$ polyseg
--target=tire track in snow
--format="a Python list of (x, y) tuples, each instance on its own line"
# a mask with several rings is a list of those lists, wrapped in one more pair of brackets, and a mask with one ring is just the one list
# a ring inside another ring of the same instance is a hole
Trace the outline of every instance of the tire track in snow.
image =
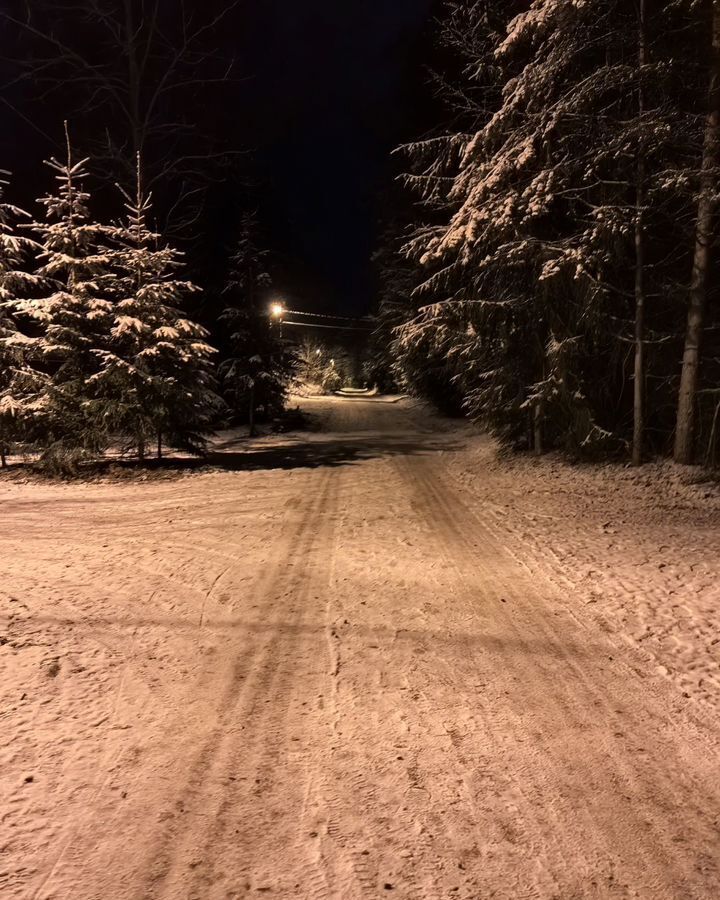
[[(145, 889), (148, 897), (210, 896), (215, 880), (223, 875), (217, 871), (230, 823), (244, 821), (246, 829), (263, 804), (262, 793), (288, 748), (286, 699), (297, 672), (294, 650), (297, 639), (296, 629), (308, 613), (308, 599), (318, 574), (309, 570), (314, 559), (313, 548), (332, 529), (337, 483), (331, 471), (321, 472), (313, 495), (308, 498), (287, 535), (278, 541), (266, 574), (253, 592), (258, 606), (269, 614), (260, 645), (250, 649), (240, 640), (237, 647), (238, 661), (227, 676), (212, 732), (198, 753), (179, 799), (186, 811), (199, 807), (202, 829), (169, 829), (156, 853), (155, 876)], [(235, 852), (234, 881), (253, 880), (254, 873), (240, 863)], [(248, 839), (246, 834), (235, 839), (241, 844)]]
[[(712, 811), (720, 808), (716, 789), (712, 791), (709, 810), (706, 803), (710, 779), (685, 779), (676, 746), (659, 732), (660, 720), (654, 710), (634, 709), (627, 687), (589, 655), (572, 655), (564, 649), (562, 639), (572, 630), (579, 641), (589, 636), (566, 618), (549, 618), (550, 608), (543, 596), (543, 582), (527, 579), (519, 566), (506, 564), (510, 557), (500, 541), (449, 486), (425, 460), (412, 459), (402, 466), (421, 498), (418, 508), (426, 510), (427, 519), (468, 586), (469, 603), (492, 603), (495, 626), (512, 637), (520, 653), (506, 654), (497, 662), (515, 667), (522, 682), (528, 708), (536, 707), (548, 733), (534, 736), (551, 768), (546, 773), (537, 752), (522, 777), (535, 776), (530, 785), (530, 800), (521, 807), (522, 816), (535, 822), (535, 841), (553, 853), (550, 862), (553, 879), (562, 884), (567, 876), (566, 850), (563, 846), (567, 801), (572, 798), (572, 814), (575, 829), (582, 820), (583, 846), (573, 848), (587, 859), (588, 871), (598, 871), (601, 861), (613, 860), (634, 882), (644, 883), (654, 897), (676, 897), (693, 882), (708, 883), (696, 873), (700, 860), (706, 869), (717, 834)], [(651, 748), (662, 742), (677, 766), (631, 754), (618, 739), (630, 732)], [(667, 826), (669, 814), (681, 819), (688, 815), (694, 826), (697, 851), (682, 852), (683, 843)], [(552, 739), (552, 727), (580, 742), (581, 752), (559, 753)], [(552, 818), (542, 813), (541, 796), (553, 796), (558, 809)], [(539, 654), (532, 649), (540, 638), (547, 651)], [(604, 795), (615, 800), (601, 804), (597, 798)], [(703, 804), (689, 802), (689, 797), (703, 797)], [(516, 740), (524, 733), (521, 720), (516, 735)], [(550, 886), (539, 887), (539, 898)], [(510, 721), (500, 722), (507, 733)]]

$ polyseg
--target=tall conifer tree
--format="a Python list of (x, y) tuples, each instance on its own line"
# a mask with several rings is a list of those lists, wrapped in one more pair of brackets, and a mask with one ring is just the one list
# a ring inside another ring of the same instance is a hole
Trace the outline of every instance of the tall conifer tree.
[(41, 368), (48, 376), (43, 397), (37, 405), (38, 415), (42, 416), (48, 456), (72, 460), (84, 452), (94, 454), (103, 448), (106, 437), (96, 426), (88, 406), (88, 381), (98, 370), (96, 351), (108, 342), (113, 306), (106, 289), (110, 258), (100, 247), (108, 230), (92, 220), (88, 206), (90, 197), (84, 187), (87, 176), (87, 158), (75, 161), (66, 127), (67, 157), (62, 161), (53, 158), (46, 163), (55, 175), (57, 190), (38, 201), (45, 207), (46, 219), (30, 225), (40, 245), (38, 277), (51, 293), (18, 303), (18, 311), (34, 320), (42, 333), (37, 345)]
[(3, 192), (8, 183), (3, 176), (7, 174), (0, 172), (0, 463), (5, 469), (7, 456), (13, 444), (22, 434), (23, 425), (27, 425), (33, 401), (42, 385), (42, 377), (32, 366), (31, 357), (37, 341), (24, 331), (19, 320), (20, 302), (30, 288), (36, 284), (36, 279), (22, 268), (35, 245), (31, 239), (18, 232), (19, 221), (29, 216), (26, 212), (4, 201)]
[(123, 191), (127, 216), (124, 223), (112, 230), (107, 252), (112, 268), (107, 287), (114, 300), (110, 337), (107, 346), (96, 351), (99, 369), (91, 380), (95, 415), (104, 421), (107, 428), (130, 437), (142, 459), (145, 455), (147, 444), (152, 440), (160, 457), (164, 442), (200, 453), (220, 401), (213, 389), (212, 360), (215, 350), (207, 343), (208, 331), (189, 318), (182, 308), (188, 296), (200, 289), (191, 282), (181, 278), (182, 256), (151, 229), (148, 221), (153, 199), (143, 191), (140, 159), (138, 155), (135, 190), (132, 195)]
[(228, 306), (222, 313), (221, 321), (228, 330), (226, 344), (228, 349), (219, 369), (224, 396), (231, 410), (249, 423), (250, 433), (254, 433), (257, 413), (267, 416), (280, 412), (284, 405), (291, 373), (290, 358), (271, 325), (268, 309), (272, 279), (267, 270), (267, 252), (257, 244), (258, 224), (253, 214), (243, 216), (238, 243), (231, 259), (229, 278), (224, 293)]
[(692, 92), (682, 83), (693, 70), (668, 63), (668, 48), (682, 4), (665, 4), (652, 16), (639, 17), (634, 6), (611, 0), (580, 4), (567, 0), (535, 0), (516, 16), (506, 4), (506, 24), (489, 13), (491, 3), (461, 2), (475, 27), (466, 39), (455, 29), (454, 37), (476, 61), (463, 67), (462, 78), (472, 86), (489, 79), (495, 86), (484, 93), (491, 103), (464, 142), (456, 164), (448, 157), (447, 142), (438, 152), (424, 140), (408, 149), (416, 167), (408, 182), (436, 207), (408, 245), (408, 253), (426, 273), (417, 294), (421, 310), (401, 331), (396, 345), (401, 358), (421, 351), (444, 355), (472, 416), (485, 422), (505, 441), (588, 450), (632, 435), (633, 401), (625, 387), (634, 373), (627, 363), (627, 348), (636, 344), (635, 436), (639, 460), (646, 405), (643, 388), (651, 360), (645, 361), (646, 346), (670, 339), (676, 334), (675, 307), (669, 291), (686, 254), (689, 195), (681, 170), (688, 168), (694, 121), (682, 102)]

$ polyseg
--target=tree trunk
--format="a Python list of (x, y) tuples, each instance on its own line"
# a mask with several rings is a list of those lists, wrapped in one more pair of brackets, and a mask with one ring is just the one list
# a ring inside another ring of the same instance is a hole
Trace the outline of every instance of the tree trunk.
[[(133, 161), (137, 160), (138, 155), (142, 152), (142, 130), (140, 104), (141, 77), (138, 62), (138, 47), (137, 42), (139, 33), (134, 20), (132, 0), (124, 0), (124, 49), (127, 61), (128, 93), (127, 114), (129, 121), (132, 139)], [(128, 161), (129, 165), (133, 164)]]
[(7, 468), (7, 451), (5, 445), (0, 443), (0, 468), (5, 469)]
[(718, 422), (720, 418), (720, 401), (716, 406), (713, 418), (712, 426), (705, 459), (705, 465), (709, 468), (715, 468), (716, 454), (715, 449), (718, 427)]
[(250, 389), (249, 410), (249, 436), (252, 437), (256, 436), (255, 421), (255, 389), (253, 385)]
[(542, 455), (544, 451), (542, 427), (543, 413), (543, 406), (542, 402), (538, 402), (534, 408), (534, 430), (533, 441), (534, 451), (536, 455)]
[(138, 458), (140, 462), (145, 462), (145, 444), (144, 439), (140, 439), (138, 443)]
[[(632, 457), (633, 464), (637, 466), (642, 465), (645, 421), (645, 248), (644, 204), (645, 200), (645, 165), (644, 148), (639, 148), (636, 175), (635, 259), (635, 349), (634, 372), (634, 415)], [(642, 118), (645, 107), (643, 80), (644, 75), (643, 70), (647, 61), (646, 18), (646, 0), (640, 0), (638, 27), (638, 118)]]
[(714, 231), (716, 180), (715, 170), (720, 164), (720, 0), (713, 0), (712, 55), (708, 99), (708, 113), (706, 122), (696, 229), (694, 259), (689, 294), (689, 304), (677, 415), (674, 454), (676, 462), (688, 464), (693, 461), (695, 445), (696, 404), (699, 373), (701, 340), (703, 331), (707, 298), (707, 284)]
[(163, 447), (162, 442), (162, 432), (158, 430), (157, 443), (157, 459), (160, 460), (162, 459), (162, 451)]

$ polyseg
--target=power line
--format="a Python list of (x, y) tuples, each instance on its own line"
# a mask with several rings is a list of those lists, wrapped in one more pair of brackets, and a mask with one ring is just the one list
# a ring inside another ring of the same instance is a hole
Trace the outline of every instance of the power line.
[(371, 321), (371, 317), (350, 317), (315, 313), (293, 310), (285, 310), (288, 314), (310, 318), (330, 319), (334, 320), (358, 322), (367, 321)]
[(321, 329), (359, 331), (367, 332), (372, 330), (371, 326), (366, 327), (333, 325), (325, 325), (316, 323), (290, 322), (282, 319), (282, 325), (285, 326), (304, 327)]

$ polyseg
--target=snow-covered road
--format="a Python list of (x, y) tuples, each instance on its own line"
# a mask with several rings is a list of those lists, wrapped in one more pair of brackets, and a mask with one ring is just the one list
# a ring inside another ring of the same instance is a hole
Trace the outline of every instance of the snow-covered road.
[(45, 900), (221, 900), (258, 896), (336, 900), (392, 896), (409, 900), (640, 898), (644, 900), (711, 900), (720, 896), (720, 744), (714, 709), (688, 701), (674, 683), (657, 675), (633, 649), (560, 592), (550, 569), (522, 563), (522, 549), (459, 481), (453, 469), (470, 432), (445, 425), (414, 406), (338, 400), (306, 402), (326, 419), (323, 432), (222, 449), (227, 470), (169, 480), (85, 485), (7, 484), (0, 487), (4, 527), (0, 624), (0, 897)]

